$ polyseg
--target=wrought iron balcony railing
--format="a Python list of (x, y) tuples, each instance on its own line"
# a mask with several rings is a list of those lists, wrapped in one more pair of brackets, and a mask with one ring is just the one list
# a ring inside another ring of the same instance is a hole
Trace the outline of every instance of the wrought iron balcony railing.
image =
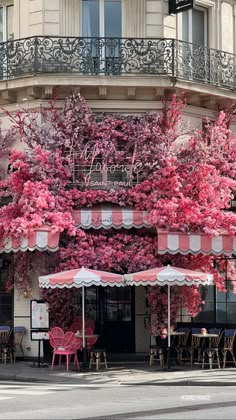
[(236, 55), (221, 51), (173, 39), (149, 39), (101, 38), (43, 37), (39, 36), (5, 42), (0, 44), (0, 80), (11, 79), (27, 75), (49, 73), (76, 73), (82, 75), (122, 75), (126, 74), (143, 75), (159, 75), (199, 82), (230, 89), (236, 89)]

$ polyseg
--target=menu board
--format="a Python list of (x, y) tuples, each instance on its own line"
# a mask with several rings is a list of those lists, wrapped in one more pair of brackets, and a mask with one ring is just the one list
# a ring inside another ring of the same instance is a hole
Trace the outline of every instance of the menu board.
[(49, 333), (47, 332), (39, 331), (35, 331), (31, 330), (31, 340), (34, 341), (45, 340), (49, 340)]
[(49, 303), (42, 300), (31, 300), (31, 329), (36, 329), (38, 330), (43, 329), (41, 330), (49, 329)]

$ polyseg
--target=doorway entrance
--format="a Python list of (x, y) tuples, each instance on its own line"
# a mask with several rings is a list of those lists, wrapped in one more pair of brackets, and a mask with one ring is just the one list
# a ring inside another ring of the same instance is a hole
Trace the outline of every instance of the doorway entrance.
[(96, 324), (96, 331), (99, 335), (98, 346), (105, 346), (108, 353), (131, 353), (135, 352), (135, 300), (134, 287), (91, 287), (86, 289), (85, 300), (86, 305), (85, 310), (86, 318), (91, 318), (95, 320)]

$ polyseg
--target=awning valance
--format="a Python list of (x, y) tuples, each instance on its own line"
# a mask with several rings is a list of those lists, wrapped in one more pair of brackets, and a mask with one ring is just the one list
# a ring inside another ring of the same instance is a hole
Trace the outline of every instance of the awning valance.
[(169, 253), (170, 254), (176, 254), (178, 253), (186, 255), (186, 254), (223, 255), (229, 256), (236, 253), (236, 236), (231, 236), (226, 232), (221, 234), (217, 236), (210, 236), (202, 233), (186, 233), (182, 232), (166, 231), (158, 230), (158, 253), (161, 254)]
[(21, 251), (25, 252), (26, 250), (32, 251), (36, 250), (43, 251), (48, 250), (54, 252), (58, 250), (59, 239), (60, 237), (60, 232), (52, 232), (50, 226), (43, 226), (45, 227), (36, 228), (25, 237), (21, 237), (20, 241), (14, 238), (7, 238), (0, 241), (0, 253), (7, 252), (5, 253)]
[(117, 206), (109, 206), (101, 205), (89, 208), (85, 208), (78, 210), (73, 211), (72, 216), (75, 222), (76, 226), (85, 229), (93, 228), (95, 229), (106, 228), (104, 229), (114, 228), (118, 229), (123, 228), (129, 229), (133, 227), (138, 228), (147, 227), (151, 227), (147, 220), (147, 212), (143, 211), (135, 210), (130, 208)]

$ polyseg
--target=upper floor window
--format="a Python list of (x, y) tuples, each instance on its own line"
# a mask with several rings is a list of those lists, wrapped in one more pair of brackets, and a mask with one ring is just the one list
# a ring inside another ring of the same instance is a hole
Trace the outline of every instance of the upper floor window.
[(13, 7), (12, 3), (7, 5), (0, 5), (0, 42), (8, 41), (9, 40), (13, 39), (14, 36), (13, 31)]
[(87, 37), (113, 37), (120, 38), (122, 33), (121, 0), (82, 0), (82, 36)]
[(195, 44), (207, 46), (208, 40), (207, 41), (208, 23), (208, 13), (207, 9), (201, 8), (196, 8), (182, 13), (182, 40), (188, 42)]

